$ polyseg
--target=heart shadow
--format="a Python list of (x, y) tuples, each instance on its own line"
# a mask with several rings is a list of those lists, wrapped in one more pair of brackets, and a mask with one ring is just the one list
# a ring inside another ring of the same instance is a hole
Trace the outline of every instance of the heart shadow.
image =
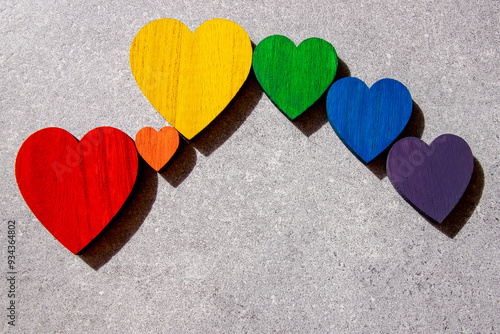
[[(328, 93), (330, 87), (328, 87), (321, 97), (310, 107), (303, 113), (299, 116), (292, 122), (305, 136), (309, 137), (321, 128), (324, 124), (328, 123), (328, 120), (326, 108), (326, 100)], [(345, 62), (340, 58), (338, 58), (338, 66), (336, 75), (332, 84), (341, 79), (346, 77), (350, 77), (351, 75), (349, 68)]]
[(412, 137), (421, 138), (425, 127), (425, 122), (423, 113), (421, 109), (415, 101), (413, 100), (412, 112), (409, 120), (407, 124), (399, 136), (380, 154), (374, 159), (367, 164), (365, 166), (374, 174), (381, 180), (387, 176), (386, 171), (386, 163), (389, 152), (392, 147), (395, 143), (403, 138), (408, 137)]
[(194, 168), (196, 164), (197, 159), (195, 150), (191, 144), (186, 142), (186, 141), (181, 135), (179, 145), (179, 146), (173, 157), (170, 160), (158, 173), (172, 186), (176, 188), (184, 181)]
[(158, 185), (158, 179), (157, 172), (147, 165), (141, 157), (139, 157), (139, 173), (132, 191), (120, 210), (103, 231), (84, 248), (78, 254), (80, 258), (96, 271), (109, 261), (114, 255), (118, 253), (121, 249), (136, 232), (142, 224), (149, 213), (156, 198)]

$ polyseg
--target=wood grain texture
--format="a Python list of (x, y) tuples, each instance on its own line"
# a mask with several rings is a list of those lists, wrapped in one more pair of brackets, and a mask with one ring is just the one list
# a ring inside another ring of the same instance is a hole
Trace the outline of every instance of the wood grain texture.
[(249, 36), (238, 24), (225, 19), (213, 19), (201, 24), (193, 34), (182, 22), (173, 19), (160, 19), (149, 23), (140, 30), (133, 40), (130, 51), (130, 63), (133, 74), (141, 90), (157, 111), (187, 139), (191, 139), (209, 124), (228, 104), (234, 97), (249, 75), (252, 59), (252, 48)]
[(383, 79), (376, 82), (370, 89), (358, 78), (348, 77), (339, 80), (332, 85), (327, 96), (327, 113), (330, 123), (337, 134), (347, 147), (365, 164), (372, 160), (381, 153), (395, 140), (405, 127), (411, 116), (413, 104), (411, 96), (407, 88), (401, 83), (392, 79)]
[(59, 128), (48, 128), (37, 131), (25, 140), (18, 153), (15, 168), (17, 181), (21, 194), (36, 217), (57, 240), (73, 253), (77, 254), (101, 232), (122, 207), (133, 188), (137, 176), (138, 166), (138, 158), (135, 146), (131, 138), (120, 130), (109, 127), (101, 127), (88, 132), (80, 142), (68, 132)]
[(462, 138), (449, 134), (438, 136), (429, 146), (418, 138), (412, 137), (403, 138), (393, 145), (387, 159), (387, 174), (390, 181), (400, 194), (419, 211), (436, 222), (440, 223), (448, 216), (463, 195), (470, 181), (474, 166), (474, 159), (469, 146)]
[(253, 68), (257, 79), (265, 92), (281, 111), (292, 120), (300, 115), (322, 96), (334, 80), (338, 65), (338, 59), (335, 48), (325, 40), (318, 38), (310, 38), (303, 41), (298, 47), (287, 37), (279, 35), (274, 35), (266, 38), (259, 43), (255, 49), (253, 60)]
[(172, 127), (164, 127), (157, 132), (154, 128), (148, 127), (144, 127), (136, 134), (135, 143), (137, 150), (142, 157), (151, 167), (157, 171), (160, 171), (174, 155), (179, 145), (179, 136), (177, 131)]

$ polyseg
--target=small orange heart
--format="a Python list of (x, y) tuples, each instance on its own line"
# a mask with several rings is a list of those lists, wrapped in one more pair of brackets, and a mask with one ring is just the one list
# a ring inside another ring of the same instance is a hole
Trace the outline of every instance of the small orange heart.
[(164, 127), (157, 132), (154, 128), (148, 127), (144, 127), (136, 134), (135, 143), (137, 150), (142, 157), (151, 167), (157, 171), (162, 169), (174, 155), (179, 145), (179, 136), (177, 130), (172, 127)]

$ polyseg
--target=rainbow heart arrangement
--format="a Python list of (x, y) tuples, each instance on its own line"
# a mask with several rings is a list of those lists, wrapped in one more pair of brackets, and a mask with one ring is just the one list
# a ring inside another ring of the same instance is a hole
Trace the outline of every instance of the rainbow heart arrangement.
[(140, 89), (153, 106), (171, 125), (160, 130), (147, 127), (138, 132), (134, 141), (120, 130), (109, 127), (96, 128), (88, 133), (79, 141), (64, 129), (50, 128), (39, 130), (26, 139), (19, 150), (16, 160), (16, 178), (21, 194), (34, 214), (53, 236), (74, 254), (80, 253), (112, 221), (132, 191), (138, 175), (138, 153), (155, 171), (160, 171), (174, 155), (179, 145), (179, 133), (188, 140), (192, 139), (219, 115), (236, 95), (248, 77), (252, 66), (259, 83), (272, 102), (292, 121), (302, 114), (327, 92), (326, 109), (331, 126), (348, 149), (365, 165), (390, 148), (386, 162), (387, 176), (398, 192), (424, 216), (437, 223), (442, 222), (451, 212), (465, 192), (473, 173), (474, 157), (465, 140), (450, 134), (442, 135), (429, 145), (414, 137), (398, 139), (408, 123), (413, 109), (412, 97), (404, 85), (394, 79), (382, 79), (369, 88), (359, 78), (345, 77), (333, 83), (339, 65), (335, 48), (327, 41), (317, 38), (306, 39), (297, 47), (288, 37), (277, 35), (266, 37), (253, 50), (248, 34), (236, 23), (223, 19), (213, 19), (204, 23), (192, 33), (182, 22), (172, 19), (161, 19), (146, 24), (135, 37), (130, 48), (130, 63), (133, 75)]

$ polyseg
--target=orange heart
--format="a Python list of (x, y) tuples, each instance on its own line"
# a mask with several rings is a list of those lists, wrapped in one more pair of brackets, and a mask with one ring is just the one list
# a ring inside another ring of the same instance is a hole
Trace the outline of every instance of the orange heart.
[(137, 150), (142, 157), (151, 167), (157, 171), (162, 169), (174, 155), (179, 145), (179, 136), (177, 131), (172, 127), (164, 127), (157, 132), (154, 128), (148, 127), (144, 127), (136, 134), (135, 143)]

